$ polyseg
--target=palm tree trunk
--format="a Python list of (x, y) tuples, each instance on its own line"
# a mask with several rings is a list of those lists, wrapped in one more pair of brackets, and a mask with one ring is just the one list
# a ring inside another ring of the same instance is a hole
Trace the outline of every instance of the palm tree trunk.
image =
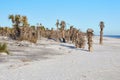
[(101, 29), (100, 34), (100, 43), (102, 46), (103, 42), (103, 29)]

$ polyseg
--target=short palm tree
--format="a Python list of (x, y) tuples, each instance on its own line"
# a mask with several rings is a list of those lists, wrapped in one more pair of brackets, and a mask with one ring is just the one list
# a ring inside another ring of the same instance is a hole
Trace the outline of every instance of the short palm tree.
[(88, 46), (88, 49), (91, 53), (93, 50), (93, 45), (92, 47), (93, 43), (93, 39), (92, 41), (93, 32), (95, 32), (91, 29), (87, 29), (87, 34), (88, 44), (87, 42)]

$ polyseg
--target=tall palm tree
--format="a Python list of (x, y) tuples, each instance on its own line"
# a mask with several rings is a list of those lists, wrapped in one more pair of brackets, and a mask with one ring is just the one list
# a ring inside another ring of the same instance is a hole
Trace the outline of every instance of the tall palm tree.
[(28, 20), (26, 16), (22, 16), (21, 22), (22, 20), (23, 27), (27, 27), (28, 25)]
[(103, 44), (103, 34), (104, 22), (102, 20), (99, 25), (100, 25), (100, 42), (98, 43)]
[(60, 25), (61, 27), (62, 33), (62, 37), (64, 41), (65, 39), (65, 28), (66, 24), (65, 21), (61, 21)]
[(19, 26), (20, 27), (21, 20), (21, 16), (19, 15), (15, 15), (15, 33), (17, 38), (21, 37), (20, 36), (20, 32), (21, 34), (20, 30)]
[(72, 41), (73, 37), (73, 26), (70, 26), (69, 38), (70, 41)]
[(58, 31), (59, 21), (60, 20), (57, 20), (56, 25)]
[(19, 15), (15, 15), (15, 26), (18, 27), (19, 27), (19, 26), (21, 22), (21, 16)]
[(9, 20), (10, 18), (13, 24), (15, 23), (15, 19), (14, 15), (9, 15)]
[(58, 19), (56, 23), (57, 31), (57, 42), (59, 39), (59, 29), (58, 31), (59, 27), (58, 28), (59, 24), (59, 21)]
[(12, 22), (14, 27), (15, 38), (21, 37), (20, 36), (20, 30), (19, 26), (21, 22), (21, 17), (22, 16), (18, 15), (13, 16), (15, 15), (9, 15), (9, 20), (10, 18)]

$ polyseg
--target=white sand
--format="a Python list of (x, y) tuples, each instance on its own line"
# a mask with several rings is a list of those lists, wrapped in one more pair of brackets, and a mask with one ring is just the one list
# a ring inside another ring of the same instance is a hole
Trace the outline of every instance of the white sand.
[(11, 53), (11, 55), (9, 56), (0, 56), (0, 80), (120, 80), (120, 39), (118, 39), (104, 38), (104, 43), (103, 45), (99, 45), (99, 39), (100, 38), (96, 37), (94, 39), (94, 51), (95, 52), (91, 53), (87, 51), (87, 45), (85, 49), (77, 49), (71, 44), (63, 43), (59, 43), (52, 41), (54, 40), (49, 40), (45, 39), (38, 42), (36, 45), (26, 42), (26, 45), (24, 45), (24, 42), (20, 42), (26, 47), (21, 46), (17, 46), (15, 41), (0, 40), (8, 43), (9, 49)]

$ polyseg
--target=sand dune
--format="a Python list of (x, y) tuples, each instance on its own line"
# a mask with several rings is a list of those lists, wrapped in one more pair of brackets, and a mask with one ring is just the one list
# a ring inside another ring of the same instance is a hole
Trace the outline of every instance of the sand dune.
[(8, 48), (11, 54), (7, 56), (5, 55), (1, 55), (0, 58), (0, 80), (120, 80), (120, 39), (106, 38), (104, 38), (104, 43), (103, 45), (99, 45), (99, 37), (94, 37), (94, 43), (93, 48), (94, 46), (94, 52), (91, 53), (87, 51), (87, 47), (86, 45), (85, 49), (76, 49), (73, 44), (63, 43), (59, 43), (52, 40), (45, 39), (39, 40), (37, 44), (32, 44), (28, 42), (25, 41), (21, 42), (14, 41), (1, 38), (0, 39), (1, 42), (5, 42), (8, 43)]

